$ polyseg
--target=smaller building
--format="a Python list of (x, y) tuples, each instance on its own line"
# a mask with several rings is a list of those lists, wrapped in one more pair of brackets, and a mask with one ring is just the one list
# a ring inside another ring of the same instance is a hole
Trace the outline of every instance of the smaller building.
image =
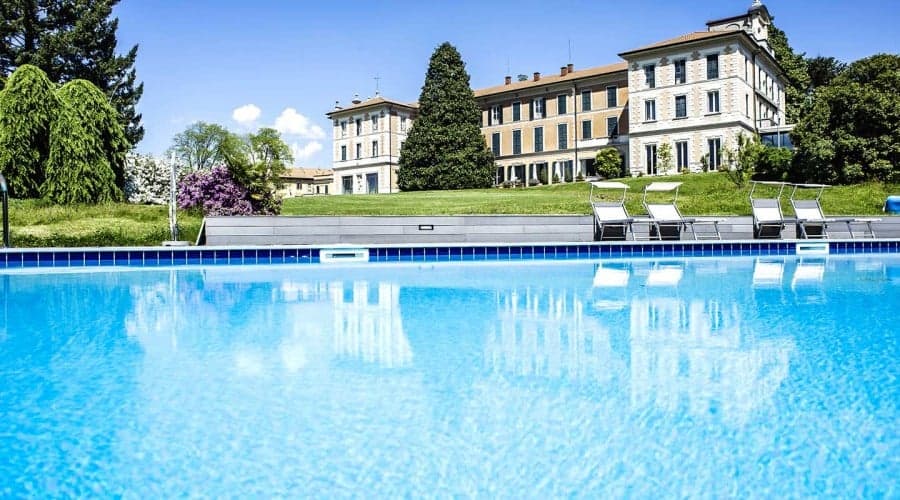
[(287, 198), (320, 194), (325, 195), (333, 193), (332, 185), (333, 183), (333, 171), (329, 169), (301, 168), (288, 168), (281, 176), (282, 186), (278, 193), (284, 198)]
[(331, 194), (361, 194), (390, 193), (398, 191), (397, 174), (401, 147), (416, 115), (417, 104), (407, 104), (377, 96), (366, 100), (355, 97), (349, 106), (343, 107), (336, 103), (334, 110), (326, 114), (333, 121), (333, 172), (334, 176)]

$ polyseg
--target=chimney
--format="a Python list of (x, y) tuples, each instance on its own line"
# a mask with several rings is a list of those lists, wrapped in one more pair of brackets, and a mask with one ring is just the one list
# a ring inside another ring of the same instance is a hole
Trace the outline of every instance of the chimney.
[(565, 66), (561, 66), (560, 69), (560, 75), (561, 77), (566, 76), (567, 72), (567, 67)]
[(540, 72), (534, 72), (533, 75), (533, 81), (535, 81), (535, 82), (540, 80)]
[(505, 85), (510, 85), (511, 83), (511, 76), (506, 76), (505, 79)]
[(573, 73), (574, 71), (574, 64), (572, 63), (568, 63), (567, 66), (567, 73)]
[(335, 103), (334, 108), (335, 110), (339, 110), (342, 109), (340, 105), (340, 102), (336, 100)]
[(360, 98), (358, 92), (356, 95), (355, 93), (352, 102), (352, 104), (359, 104), (362, 102)]

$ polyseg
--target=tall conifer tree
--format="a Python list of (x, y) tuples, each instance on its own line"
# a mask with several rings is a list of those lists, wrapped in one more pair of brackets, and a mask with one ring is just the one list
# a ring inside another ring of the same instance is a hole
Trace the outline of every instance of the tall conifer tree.
[(494, 174), (494, 161), (481, 133), (481, 113), (470, 87), (470, 79), (459, 52), (449, 43), (445, 42), (436, 49), (431, 58), (420, 97), (418, 115), (401, 149), (398, 174), (398, 184), (401, 190), (459, 189), (491, 187)]
[(72, 80), (57, 91), (60, 107), (51, 129), (50, 154), (46, 169), (46, 179), (41, 188), (41, 195), (56, 203), (90, 203), (116, 201), (123, 199), (124, 171), (125, 158), (129, 148), (121, 126), (116, 119), (115, 110), (109, 105), (104, 94), (91, 83), (85, 80)]
[(0, 87), (4, 78), (22, 64), (33, 64), (46, 72), (51, 81), (61, 84), (77, 79), (88, 80), (101, 90), (117, 110), (120, 122), (125, 129), (128, 142), (133, 145), (140, 141), (145, 133), (135, 108), (143, 92), (143, 83), (137, 83), (134, 67), (138, 46), (134, 45), (123, 55), (116, 55), (118, 19), (111, 17), (113, 8), (120, 0), (0, 0), (0, 64)]
[(51, 125), (55, 118), (58, 106), (55, 90), (55, 85), (50, 82), (45, 73), (35, 66), (22, 65), (9, 78), (6, 86), (0, 93), (0, 171), (7, 179), (12, 196), (19, 198), (27, 198), (36, 197), (44, 178), (45, 163), (49, 156)]

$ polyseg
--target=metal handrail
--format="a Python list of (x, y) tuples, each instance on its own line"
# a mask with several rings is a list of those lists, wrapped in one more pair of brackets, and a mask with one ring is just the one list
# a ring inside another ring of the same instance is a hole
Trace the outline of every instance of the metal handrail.
[(2, 247), (6, 248), (10, 248), (9, 222), (8, 217), (8, 186), (5, 178), (0, 172), (0, 198), (2, 198), (2, 231), (3, 235), (2, 242)]

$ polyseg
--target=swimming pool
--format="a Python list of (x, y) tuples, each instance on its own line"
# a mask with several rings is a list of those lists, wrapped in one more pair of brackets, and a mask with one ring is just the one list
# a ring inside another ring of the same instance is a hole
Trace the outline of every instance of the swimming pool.
[(96, 269), (8, 271), (0, 276), (0, 496), (346, 496), (601, 496), (897, 496), (898, 456), (898, 308), (900, 304), (900, 255), (871, 255), (621, 259), (567, 261), (367, 264), (357, 265), (202, 266), (127, 270)]

